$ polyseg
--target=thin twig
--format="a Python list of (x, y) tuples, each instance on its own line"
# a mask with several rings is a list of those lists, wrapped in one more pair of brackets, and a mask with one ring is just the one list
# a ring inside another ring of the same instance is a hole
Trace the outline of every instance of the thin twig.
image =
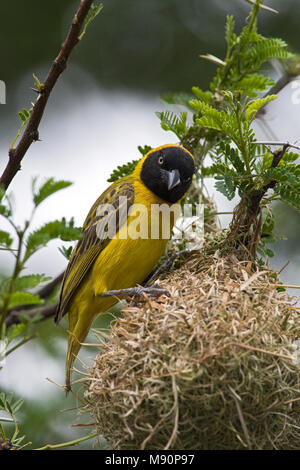
[(6, 167), (0, 179), (0, 184), (6, 190), (17, 173), (20, 169), (21, 162), (31, 144), (39, 139), (38, 128), (44, 112), (49, 96), (59, 77), (66, 67), (68, 59), (73, 49), (79, 41), (79, 36), (85, 19), (91, 6), (93, 0), (81, 0), (81, 1), (68, 32), (66, 39), (62, 45), (59, 53), (52, 65), (44, 82), (36, 101), (35, 100), (29, 120), (22, 136), (16, 148), (9, 151), (9, 159)]
[(174, 424), (172, 433), (169, 440), (167, 444), (164, 448), (164, 450), (168, 450), (169, 448), (176, 440), (177, 435), (178, 431), (179, 413), (178, 396), (178, 392), (176, 383), (176, 379), (174, 375), (172, 375), (172, 387), (174, 399), (174, 404), (173, 406), (175, 414), (174, 419)]
[(95, 426), (98, 424), (95, 422), (91, 422), (93, 423), (78, 423), (70, 424), (70, 427), (82, 427)]
[(272, 145), (281, 146), (285, 146), (299, 150), (300, 150), (300, 147), (295, 145), (288, 142), (267, 141), (266, 141), (256, 141), (254, 142), (250, 142), (250, 145)]
[(284, 269), (290, 264), (290, 260), (288, 260), (284, 265), (278, 272), (278, 275), (281, 274)]
[(246, 281), (240, 285), (240, 289), (241, 291), (244, 290), (249, 287), (250, 284), (259, 277), (264, 274), (268, 272), (269, 271), (263, 270), (265, 271), (260, 271), (255, 273)]
[(6, 353), (6, 357), (21, 346), (25, 344), (31, 340), (31, 339), (36, 338), (37, 335), (32, 335), (24, 338), (14, 346), (7, 351)]
[(97, 437), (97, 432), (95, 432), (91, 434), (82, 438), (77, 439), (67, 442), (59, 444), (51, 445), (53, 444), (48, 444), (40, 448), (34, 449), (35, 450), (53, 450), (61, 448), (73, 446), (78, 444), (84, 441)]
[(243, 431), (247, 444), (248, 448), (251, 449), (252, 447), (249, 434), (245, 420), (243, 416), (242, 410), (240, 405), (239, 400), (241, 401), (240, 397), (237, 394), (234, 389), (230, 386), (228, 386), (228, 387), (233, 398), (234, 399), (238, 414)]

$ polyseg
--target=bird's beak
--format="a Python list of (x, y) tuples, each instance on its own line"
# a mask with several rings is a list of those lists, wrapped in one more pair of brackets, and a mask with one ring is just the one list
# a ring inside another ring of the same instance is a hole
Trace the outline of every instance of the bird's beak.
[(174, 188), (181, 183), (180, 176), (180, 172), (176, 169), (174, 169), (170, 171), (166, 171), (165, 169), (165, 174), (166, 176), (168, 189), (169, 191)]

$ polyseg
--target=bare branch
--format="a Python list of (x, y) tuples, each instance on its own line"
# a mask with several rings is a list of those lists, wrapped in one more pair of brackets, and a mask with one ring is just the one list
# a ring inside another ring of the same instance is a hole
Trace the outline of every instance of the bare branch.
[(56, 57), (41, 88), (37, 99), (32, 109), (31, 115), (23, 134), (16, 148), (9, 151), (9, 159), (6, 167), (0, 179), (0, 185), (7, 189), (16, 174), (21, 168), (20, 164), (31, 144), (39, 139), (38, 128), (44, 112), (50, 94), (60, 75), (66, 67), (68, 59), (73, 49), (79, 41), (79, 36), (85, 19), (91, 6), (93, 0), (81, 0), (80, 4), (74, 17), (66, 38), (57, 57)]
[(293, 144), (291, 144), (288, 142), (267, 141), (266, 141), (257, 141), (253, 142), (250, 142), (251, 145), (262, 145), (269, 146), (267, 145), (273, 146), (271, 145), (280, 146), (284, 146), (300, 150), (300, 147)]

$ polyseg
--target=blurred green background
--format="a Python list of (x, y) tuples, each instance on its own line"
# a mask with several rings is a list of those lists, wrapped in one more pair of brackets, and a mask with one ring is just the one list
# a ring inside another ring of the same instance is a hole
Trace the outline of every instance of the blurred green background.
[[(137, 146), (147, 144), (153, 146), (175, 141), (173, 136), (162, 131), (154, 112), (164, 110), (165, 106), (159, 99), (159, 94), (169, 91), (189, 91), (194, 84), (206, 89), (215, 69), (214, 65), (199, 59), (199, 54), (209, 52), (222, 58), (224, 54), (224, 26), (226, 14), (234, 14), (238, 29), (242, 26), (251, 6), (244, 0), (114, 0), (104, 1), (104, 9), (88, 29), (86, 35), (73, 52), (67, 69), (60, 78), (49, 101), (40, 129), (41, 142), (35, 143), (26, 155), (22, 168), (10, 187), (15, 199), (15, 217), (18, 224), (23, 222), (31, 208), (30, 183), (32, 176), (54, 176), (58, 179), (71, 179), (75, 185), (45, 202), (35, 221), (36, 225), (61, 216), (75, 216), (76, 224), (81, 225), (90, 206), (107, 185), (107, 178), (116, 165), (138, 157)], [(32, 72), (42, 81), (64, 38), (79, 2), (69, 0), (45, 2), (34, 0), (13, 2), (1, 2), (1, 68), (0, 79), (5, 81), (7, 93), (5, 105), (0, 105), (0, 159), (1, 169), (6, 164), (8, 147), (15, 136), (20, 123), (17, 112), (24, 107), (29, 108), (34, 98)], [(57, 328), (51, 319), (38, 325), (39, 338), (27, 344), (9, 357), (5, 366), (0, 372), (0, 390), (15, 392), (16, 396), (26, 399), (20, 417), (21, 429), (36, 448), (47, 443), (57, 443), (88, 434), (92, 428), (70, 427), (70, 423), (90, 422), (89, 416), (77, 416), (77, 401), (72, 395), (66, 399), (63, 391), (44, 379), (48, 377), (59, 383), (63, 382), (66, 347), (66, 321)], [(299, 246), (300, 215), (280, 204), (276, 209), (279, 234), (288, 236), (288, 242), (278, 242), (275, 247), (276, 257), (270, 261), (274, 268), (279, 269), (290, 259), (290, 264), (282, 274), (283, 281), (299, 284), (300, 251)], [(299, 0), (269, 1), (269, 6), (279, 10), (279, 15), (263, 11), (260, 16), (260, 32), (266, 36), (280, 37), (287, 41), (292, 51), (299, 53)], [(60, 244), (53, 243), (33, 258), (27, 272), (42, 272), (53, 277), (64, 269), (66, 262), (57, 249)], [(12, 266), (10, 256), (0, 252), (0, 271), (8, 273)], [(96, 351), (91, 347), (81, 352), (81, 359), (89, 364)], [(219, 195), (214, 195), (221, 211), (232, 207)], [(83, 449), (91, 448), (94, 442), (86, 442), (77, 447)], [(222, 223), (225, 227), (231, 218), (223, 217)], [(107, 318), (97, 321), (102, 326), (108, 323)], [(95, 342), (92, 333), (87, 341)], [(288, 134), (276, 137), (288, 139)], [(207, 187), (213, 192), (213, 183)]]

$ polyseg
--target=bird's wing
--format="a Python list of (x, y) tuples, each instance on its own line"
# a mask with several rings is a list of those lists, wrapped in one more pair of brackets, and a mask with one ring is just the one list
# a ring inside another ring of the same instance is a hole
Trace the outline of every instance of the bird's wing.
[[(88, 274), (95, 261), (103, 249), (108, 245), (110, 241), (126, 221), (129, 209), (132, 205), (134, 201), (134, 189), (133, 182), (130, 178), (126, 177), (113, 184), (99, 197), (90, 210), (83, 226), (83, 238), (79, 240), (73, 251), (64, 275), (59, 302), (55, 319), (57, 324), (68, 311), (70, 303), (82, 282)], [(104, 238), (103, 234), (109, 227), (109, 237)]]

